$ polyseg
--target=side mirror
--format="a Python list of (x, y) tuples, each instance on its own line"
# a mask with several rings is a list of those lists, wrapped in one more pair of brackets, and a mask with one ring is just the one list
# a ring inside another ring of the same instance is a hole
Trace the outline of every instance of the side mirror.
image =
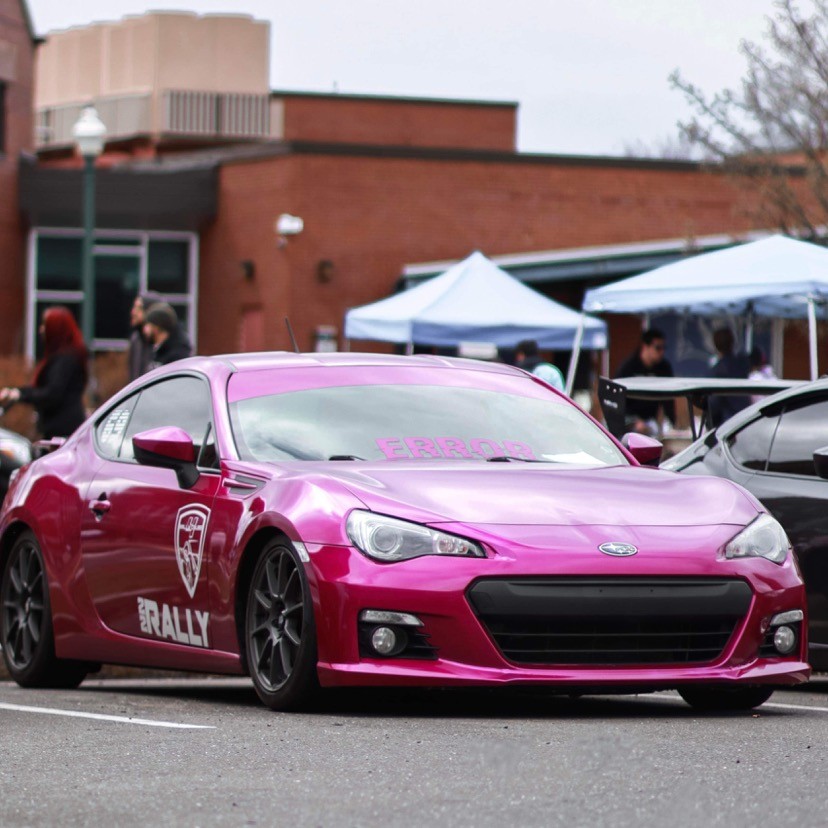
[(817, 476), (822, 479), (828, 479), (828, 447), (822, 447), (813, 452), (813, 457), (814, 465)]
[(199, 475), (196, 464), (196, 453), (192, 438), (185, 430), (175, 427), (161, 427), (136, 434), (132, 440), (135, 458), (142, 465), (171, 469), (176, 472), (179, 484), (182, 488), (191, 488), (197, 482)]
[(634, 432), (630, 432), (623, 435), (621, 439), (622, 444), (629, 452), (641, 465), (650, 466), (658, 466), (662, 453), (662, 443), (654, 438)]

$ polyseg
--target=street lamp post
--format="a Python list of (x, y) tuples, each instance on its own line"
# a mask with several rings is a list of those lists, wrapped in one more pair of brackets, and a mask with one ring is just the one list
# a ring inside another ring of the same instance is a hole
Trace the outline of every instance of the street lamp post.
[(83, 182), (83, 243), (81, 284), (84, 298), (81, 309), (81, 325), (83, 337), (91, 354), (93, 349), (95, 309), (95, 288), (93, 268), (93, 241), (95, 222), (95, 160), (102, 152), (106, 135), (106, 127), (100, 119), (94, 106), (90, 105), (84, 108), (72, 131), (77, 147), (84, 161)]

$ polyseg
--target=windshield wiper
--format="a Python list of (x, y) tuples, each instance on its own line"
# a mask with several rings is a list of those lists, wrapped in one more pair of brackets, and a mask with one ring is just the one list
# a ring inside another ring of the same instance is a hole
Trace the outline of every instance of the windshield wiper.
[(510, 455), (497, 455), (486, 458), (486, 462), (514, 462), (537, 463), (550, 462), (539, 459), (533, 459)]
[(366, 459), (355, 455), (347, 454), (343, 454), (341, 455), (333, 455), (328, 458), (329, 461), (343, 461), (362, 460)]

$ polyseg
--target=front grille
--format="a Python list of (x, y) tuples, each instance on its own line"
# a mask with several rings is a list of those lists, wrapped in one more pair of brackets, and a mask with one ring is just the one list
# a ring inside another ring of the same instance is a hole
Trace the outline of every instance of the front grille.
[(521, 664), (564, 665), (653, 665), (710, 663), (720, 657), (735, 628), (749, 608), (752, 591), (746, 582), (728, 579), (660, 579), (528, 578), (524, 579), (485, 579), (475, 582), (467, 592), (468, 601), (506, 659)]

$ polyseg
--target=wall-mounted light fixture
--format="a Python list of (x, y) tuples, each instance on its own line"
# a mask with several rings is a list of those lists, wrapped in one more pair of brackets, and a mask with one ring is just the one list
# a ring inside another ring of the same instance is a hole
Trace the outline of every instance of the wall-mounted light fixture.
[(284, 247), (287, 242), (287, 237), (300, 234), (304, 228), (304, 223), (302, 218), (286, 213), (282, 213), (276, 220), (274, 227), (278, 240), (278, 247)]
[(316, 273), (317, 279), (321, 284), (329, 283), (334, 278), (335, 268), (333, 261), (328, 259), (321, 259), (317, 264)]

